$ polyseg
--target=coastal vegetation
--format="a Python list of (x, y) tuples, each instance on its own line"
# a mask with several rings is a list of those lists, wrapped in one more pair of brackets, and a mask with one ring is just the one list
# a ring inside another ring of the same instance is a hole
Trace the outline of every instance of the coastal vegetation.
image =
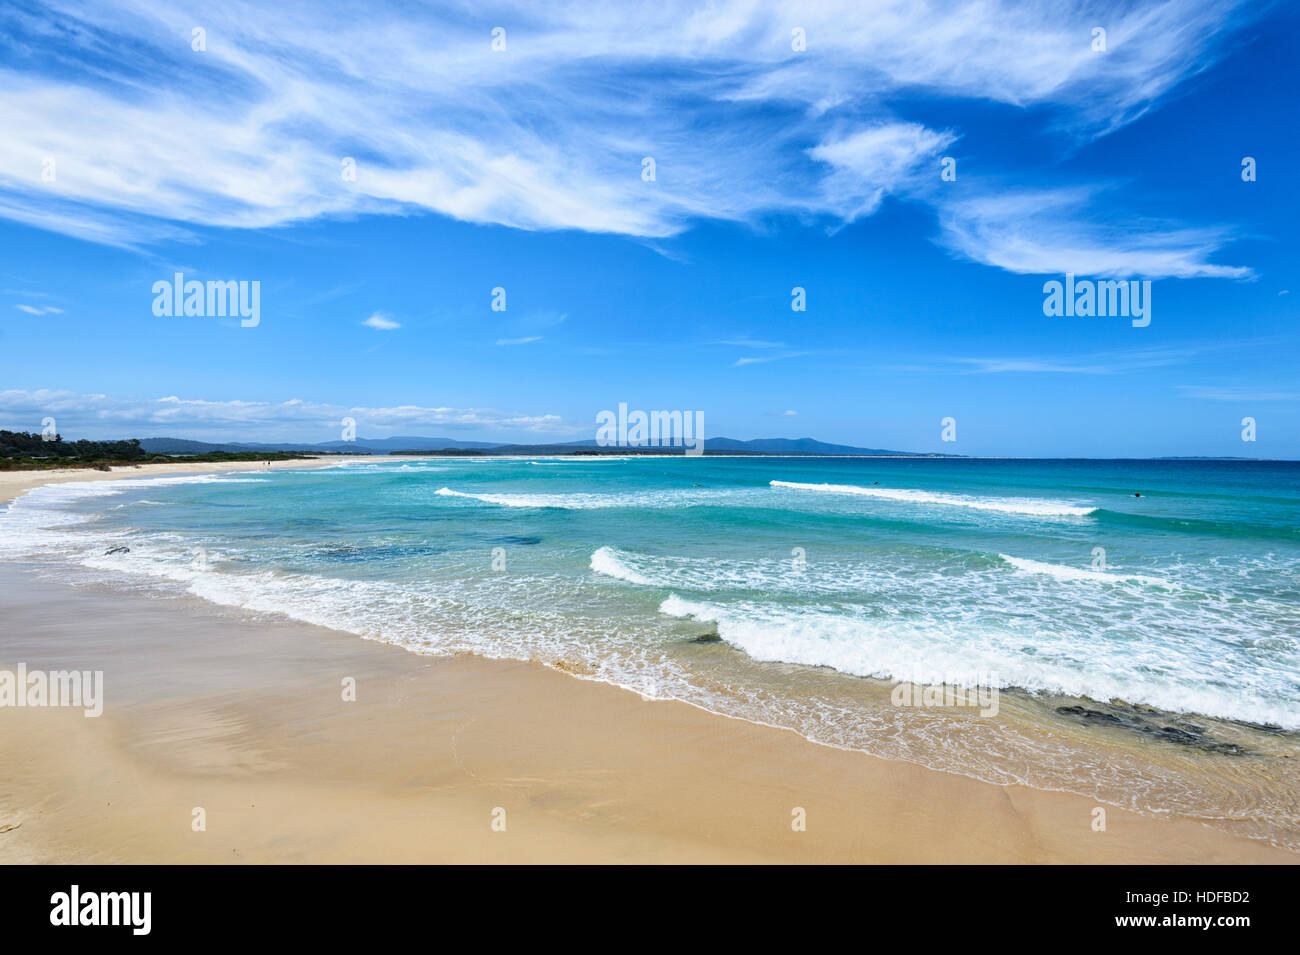
[(47, 436), (37, 433), (0, 430), (0, 470), (33, 470), (86, 467), (108, 470), (111, 466), (136, 465), (150, 463), (185, 462), (269, 461), (303, 459), (313, 455), (279, 452), (209, 452), (194, 454), (163, 454), (146, 451), (140, 445), (139, 439), (111, 441), (92, 441), (88, 440), (66, 441), (59, 435)]

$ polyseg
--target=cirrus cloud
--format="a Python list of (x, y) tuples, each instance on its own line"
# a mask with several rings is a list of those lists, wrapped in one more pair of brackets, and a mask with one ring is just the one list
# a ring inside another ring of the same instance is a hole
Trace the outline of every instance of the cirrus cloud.
[[(93, 4), (52, 1), (3, 14), (10, 43), (0, 47), (0, 124), (16, 133), (0, 140), (0, 217), (104, 243), (132, 247), (196, 239), (202, 227), (261, 229), (326, 217), (423, 212), (522, 229), (575, 229), (658, 241), (705, 219), (752, 223), (769, 214), (795, 213), (842, 223), (872, 214), (889, 194), (933, 202), (934, 160), (962, 131), (933, 129), (897, 114), (899, 100), (919, 94), (1043, 109), (1046, 121), (1068, 142), (1097, 137), (1137, 119), (1182, 81), (1206, 68), (1244, 13), (1242, 3), (1211, 0), (1052, 3), (1003, 0), (830, 0), (817, 4), (754, 0), (716, 2), (496, 4), (490, 20), (461, 4), (387, 5), (348, 0), (323, 7), (294, 0), (272, 6), (235, 0), (177, 7), (159, 0), (118, 0)], [(1026, 203), (1012, 196), (1001, 211), (982, 204), (939, 205), (943, 245), (998, 269), (1059, 271), (1056, 252), (1078, 254), (1097, 269), (1156, 275), (1235, 277), (1245, 270), (1210, 263), (1227, 234), (1177, 227), (1148, 234), (1130, 227), (1124, 244), (1110, 248), (1075, 209), (1046, 234)], [(1104, 56), (1091, 50), (1091, 29), (1102, 22), (1109, 33)], [(507, 48), (495, 52), (489, 31), (505, 23)], [(656, 159), (655, 181), (640, 179), (645, 156)], [(196, 23), (205, 29), (205, 49), (191, 48)], [(807, 36), (806, 49), (792, 48), (793, 28)]]

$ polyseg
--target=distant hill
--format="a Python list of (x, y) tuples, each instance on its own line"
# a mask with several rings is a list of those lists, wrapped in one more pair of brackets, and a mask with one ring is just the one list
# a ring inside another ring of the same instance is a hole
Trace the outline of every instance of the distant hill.
[(153, 453), (172, 454), (187, 454), (210, 453), (220, 451), (239, 451), (253, 449), (253, 445), (218, 444), (178, 438), (151, 438), (139, 440), (140, 445), (143, 450)]
[(878, 449), (871, 449), (826, 443), (809, 437), (795, 439), (777, 438), (756, 439), (745, 441), (722, 437), (704, 440), (705, 449), (709, 451), (768, 454), (865, 455), (890, 455), (927, 456), (921, 454)]
[[(358, 438), (351, 442), (337, 441), (318, 443), (285, 442), (277, 443), (212, 443), (179, 438), (161, 437), (140, 439), (140, 447), (147, 452), (171, 454), (195, 454), (218, 452), (278, 451), (312, 453), (351, 453), (370, 454), (475, 451), (487, 454), (518, 454), (522, 455), (565, 454), (586, 451), (605, 453), (671, 453), (678, 449), (601, 447), (592, 439), (574, 442), (527, 444), (455, 440), (449, 438), (396, 436), (382, 439)], [(952, 456), (864, 448), (826, 443), (808, 437), (795, 439), (774, 438), (743, 440), (719, 437), (704, 440), (704, 450), (711, 454), (917, 456)]]
[(353, 442), (337, 441), (317, 443), (292, 442), (264, 443), (257, 442), (215, 443), (168, 437), (142, 438), (140, 444), (143, 449), (161, 453), (204, 453), (218, 450), (241, 451), (260, 451), (279, 450), (304, 452), (385, 453), (395, 450), (415, 449), (432, 451), (453, 448), (467, 448), (482, 449), (496, 447), (499, 442), (464, 442), (443, 438), (397, 437), (382, 439), (368, 439), (360, 438)]

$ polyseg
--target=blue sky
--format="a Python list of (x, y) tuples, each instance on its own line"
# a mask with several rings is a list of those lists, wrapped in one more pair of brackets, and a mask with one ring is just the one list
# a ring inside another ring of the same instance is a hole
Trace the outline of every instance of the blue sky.
[[(177, 436), (214, 439), (335, 441), (347, 415), (362, 436), (438, 435), (481, 440), (569, 441), (594, 437), (596, 413), (618, 407), (703, 411), (706, 436), (805, 436), (871, 447), (1005, 455), (1300, 457), (1296, 82), (1300, 19), (1285, 3), (892, 3), (429, 6), (181, 4), (0, 5), (0, 427), (36, 431), (51, 416), (65, 437)], [(1067, 274), (1152, 282), (1151, 325), (1138, 329), (1125, 317), (1045, 317), (1043, 284)], [(154, 315), (152, 285), (180, 271), (189, 279), (260, 282), (260, 321)], [(957, 442), (940, 441), (941, 418), (957, 419)], [(791, 311), (793, 287), (806, 288), (807, 311)], [(1256, 419), (1257, 441), (1242, 442), (1242, 418)], [(1242, 181), (1242, 158), (1256, 159), (1257, 181)], [(941, 179), (943, 158), (956, 159), (956, 181)], [(506, 311), (491, 310), (495, 287), (506, 289)]]

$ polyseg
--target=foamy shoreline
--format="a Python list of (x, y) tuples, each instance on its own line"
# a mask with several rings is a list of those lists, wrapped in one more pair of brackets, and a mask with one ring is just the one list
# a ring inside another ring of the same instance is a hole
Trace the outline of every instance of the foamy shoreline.
[(50, 484), (73, 482), (120, 480), (129, 477), (144, 477), (166, 475), (214, 473), (232, 471), (256, 471), (329, 467), (341, 461), (354, 460), (371, 455), (340, 455), (268, 462), (258, 461), (196, 462), (173, 462), (115, 466), (106, 471), (90, 468), (74, 468), (47, 470), (0, 471), (0, 505), (32, 489)]
[[(0, 773), (13, 784), (0, 809), (0, 848), (0, 861), (239, 861), (1066, 862), (1296, 862), (1298, 856), (1185, 819), (1153, 819), (1109, 806), (1106, 832), (1093, 832), (1095, 801), (1077, 796), (993, 784), (809, 742), (792, 732), (723, 717), (683, 703), (654, 701), (596, 681), (576, 681), (540, 665), (458, 657), (433, 659), (322, 628), (225, 609), (188, 596), (161, 599), (39, 580), (16, 564), (0, 566), (6, 636), (0, 638), (0, 666), (103, 668), (109, 705), (98, 721), (64, 710), (0, 710), (12, 728), (0, 746)], [(259, 461), (60, 473), (57, 480), (112, 480), (133, 476), (265, 469)], [(190, 830), (190, 812), (200, 805), (211, 821), (204, 834)], [(276, 463), (281, 468), (329, 467), (331, 459)], [(50, 472), (22, 472), (29, 487), (52, 482)], [(356, 679), (357, 701), (341, 700), (341, 681)], [(790, 829), (794, 809), (807, 812), (807, 832)], [(492, 812), (506, 809), (507, 831), (491, 830)], [(25, 482), (6, 481), (0, 493), (11, 498)]]

